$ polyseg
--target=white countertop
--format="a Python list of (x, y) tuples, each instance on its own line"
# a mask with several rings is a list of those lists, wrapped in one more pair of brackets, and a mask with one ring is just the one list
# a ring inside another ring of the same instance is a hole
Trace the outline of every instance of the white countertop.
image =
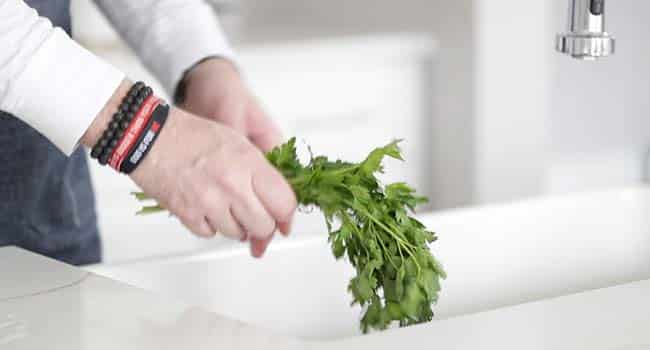
[[(306, 349), (300, 342), (279, 336), (206, 311), (199, 307), (194, 307), (160, 297), (133, 287), (104, 278), (15, 248), (0, 248), (0, 349), (40, 350), (45, 349), (85, 350), (109, 350), (220, 349)], [(52, 284), (48, 287), (34, 284), (34, 279), (47, 278)]]
[[(600, 192), (561, 196), (422, 216), (424, 223), (438, 231), (441, 238), (433, 247), (451, 276), (445, 281), (435, 320), (429, 324), (363, 336), (354, 334), (359, 310), (348, 306), (349, 298), (344, 287), (350, 272), (346, 262), (334, 263), (323, 236), (304, 236), (276, 242), (262, 262), (251, 259), (243, 247), (108, 266), (94, 266), (88, 273), (11, 248), (0, 248), (0, 347), (10, 349), (157, 349), (178, 348), (283, 349), (328, 348), (339, 349), (392, 349), (401, 345), (425, 344), (441, 349), (594, 349), (631, 350), (650, 343), (650, 237), (650, 190), (645, 187), (633, 187)], [(155, 291), (154, 294), (93, 274), (98, 273)], [(233, 318), (255, 326), (244, 325)]]
[[(0, 298), (0, 348), (13, 350), (60, 349), (72, 350), (93, 349), (156, 349), (338, 349), (387, 349), (424, 344), (439, 349), (565, 349), (616, 350), (649, 349), (650, 339), (650, 280), (521, 305), (472, 315), (458, 317), (414, 327), (329, 342), (308, 343), (281, 337), (203, 310), (159, 297), (130, 286), (48, 260), (14, 248), (0, 248), (0, 257), (2, 261), (0, 290), (4, 290), (7, 276), (14, 283), (29, 285), (30, 275), (22, 272), (47, 272), (53, 276), (66, 277), (77, 273), (82, 279), (69, 285), (46, 290), (37, 289), (26, 291), (28, 295)], [(25, 268), (9, 269), (14, 261), (25, 263)]]

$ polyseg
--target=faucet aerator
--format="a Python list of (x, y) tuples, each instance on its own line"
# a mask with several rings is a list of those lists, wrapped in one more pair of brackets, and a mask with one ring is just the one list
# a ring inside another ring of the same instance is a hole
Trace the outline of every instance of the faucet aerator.
[(615, 39), (605, 31), (605, 0), (569, 0), (569, 16), (568, 31), (557, 35), (556, 40), (556, 50), (559, 52), (581, 60), (595, 60), (599, 58), (609, 56), (615, 54)]

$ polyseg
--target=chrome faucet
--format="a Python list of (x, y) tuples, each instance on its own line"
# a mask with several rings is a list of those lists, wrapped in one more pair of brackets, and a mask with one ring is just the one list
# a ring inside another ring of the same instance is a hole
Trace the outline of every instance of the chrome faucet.
[(574, 58), (582, 60), (593, 60), (614, 54), (615, 50), (615, 39), (605, 31), (605, 0), (569, 0), (568, 31), (557, 35), (556, 40), (556, 50), (561, 53), (569, 55)]

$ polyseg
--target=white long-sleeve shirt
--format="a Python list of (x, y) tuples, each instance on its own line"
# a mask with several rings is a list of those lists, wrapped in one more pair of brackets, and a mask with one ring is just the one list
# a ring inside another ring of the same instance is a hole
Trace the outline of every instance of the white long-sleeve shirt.
[[(83, 134), (124, 78), (124, 74), (77, 44), (60, 28), (53, 27), (49, 20), (41, 17), (22, 0), (0, 0), (0, 109), (18, 117), (41, 133), (68, 155), (72, 152)], [(206, 56), (221, 56), (232, 59), (233, 54), (217, 20), (208, 4), (201, 0), (96, 0), (96, 2), (128, 44), (134, 49), (143, 62), (156, 76), (171, 94), (187, 68)]]

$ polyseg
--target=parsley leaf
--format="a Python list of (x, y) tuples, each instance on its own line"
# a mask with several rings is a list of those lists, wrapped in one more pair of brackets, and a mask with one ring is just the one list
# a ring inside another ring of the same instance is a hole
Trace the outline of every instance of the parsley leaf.
[[(383, 330), (396, 321), (401, 327), (430, 321), (433, 317), (432, 304), (437, 302), (440, 289), (440, 282), (446, 275), (441, 265), (430, 252), (428, 245), (436, 240), (436, 235), (411, 216), (418, 205), (427, 202), (426, 198), (417, 195), (414, 189), (404, 183), (396, 183), (383, 186), (375, 175), (383, 171), (382, 162), (387, 157), (403, 161), (398, 140), (374, 150), (360, 163), (351, 163), (338, 160), (333, 161), (323, 156), (312, 157), (308, 164), (303, 165), (297, 157), (295, 137), (267, 154), (268, 161), (283, 174), (293, 188), (300, 205), (318, 207), (323, 212), (329, 232), (328, 238), (334, 257), (340, 259), (346, 257), (356, 271), (356, 275), (349, 281), (348, 290), (352, 295), (352, 305), (360, 304), (365, 310), (361, 320), (361, 330), (365, 333), (372, 329)], [(144, 207), (141, 213), (146, 214), (165, 210), (157, 206)], [(150, 200), (146, 195), (137, 192), (136, 197), (140, 200)]]

